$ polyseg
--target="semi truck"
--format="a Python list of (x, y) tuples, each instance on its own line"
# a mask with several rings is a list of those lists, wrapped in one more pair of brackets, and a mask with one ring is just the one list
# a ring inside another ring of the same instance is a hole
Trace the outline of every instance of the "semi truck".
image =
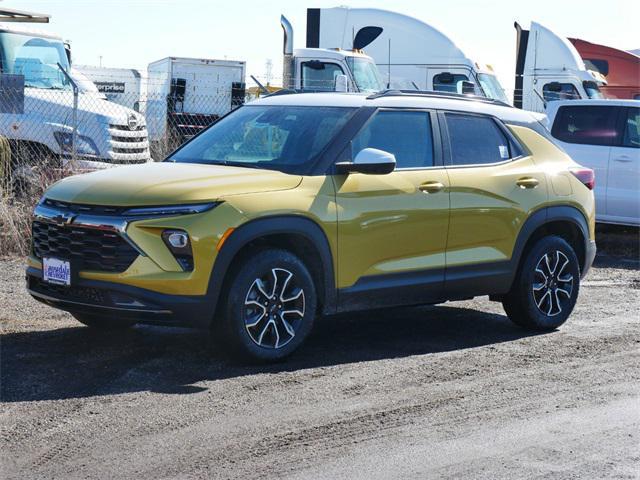
[(607, 80), (600, 72), (587, 68), (579, 53), (569, 40), (536, 22), (531, 22), (530, 30), (525, 30), (517, 22), (513, 24), (516, 30), (516, 56), (515, 85), (514, 106), (532, 111), (544, 112), (549, 102), (560, 100), (585, 99), (596, 99), (603, 98), (601, 87), (607, 86)]
[(385, 88), (374, 60), (362, 51), (382, 32), (379, 27), (365, 26), (353, 34), (352, 41), (348, 44), (335, 43), (329, 48), (302, 48), (294, 49), (293, 27), (286, 17), (281, 15), (281, 25), (284, 33), (283, 50), (283, 88), (309, 92), (331, 91), (370, 92), (377, 92)]
[(636, 54), (629, 52), (575, 38), (568, 38), (580, 55), (588, 69), (599, 72), (606, 78), (607, 84), (599, 87), (606, 98), (629, 99), (640, 99), (640, 52)]
[(158, 149), (164, 154), (176, 147), (205, 128), (232, 109), (244, 103), (245, 89), (246, 61), (175, 57), (167, 57), (148, 64), (147, 73), (147, 101), (146, 114), (148, 128), (153, 150)]
[(78, 87), (76, 97), (74, 93), (76, 85), (72, 78), (70, 48), (60, 37), (46, 33), (9, 26), (0, 25), (0, 135), (9, 139), (13, 152), (19, 152), (21, 163), (35, 165), (43, 158), (62, 160), (63, 164), (74, 158), (73, 166), (77, 168), (103, 168), (110, 165), (148, 162), (150, 158), (145, 120), (143, 116), (132, 110), (108, 101)]
[(350, 49), (354, 38), (364, 29), (377, 29), (378, 33), (367, 45), (367, 53), (382, 72), (384, 88), (446, 91), (460, 93), (471, 93), (496, 99), (508, 103), (506, 95), (491, 66), (475, 61), (450, 37), (434, 26), (404, 14), (380, 9), (338, 7), (334, 8), (307, 8), (307, 48), (329, 48)]

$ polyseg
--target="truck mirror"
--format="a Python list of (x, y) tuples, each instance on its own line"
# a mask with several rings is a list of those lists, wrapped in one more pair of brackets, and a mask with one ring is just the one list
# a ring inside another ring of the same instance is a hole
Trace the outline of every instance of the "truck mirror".
[(335, 77), (335, 91), (338, 92), (348, 92), (348, 78), (345, 74), (340, 74)]
[(461, 93), (464, 94), (475, 94), (475, 85), (473, 82), (467, 81), (461, 81)]

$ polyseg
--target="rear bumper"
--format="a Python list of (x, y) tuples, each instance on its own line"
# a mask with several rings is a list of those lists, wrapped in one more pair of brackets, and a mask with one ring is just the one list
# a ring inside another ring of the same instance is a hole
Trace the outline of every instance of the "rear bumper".
[(582, 267), (581, 272), (581, 279), (585, 277), (590, 269), (594, 261), (596, 255), (597, 249), (595, 240), (588, 240), (585, 249), (585, 261)]
[(80, 279), (70, 287), (59, 286), (46, 283), (42, 280), (42, 271), (28, 266), (26, 273), (27, 289), (33, 298), (50, 306), (73, 313), (94, 315), (104, 317), (105, 322), (114, 317), (134, 320), (140, 323), (199, 328), (208, 328), (214, 315), (213, 303), (208, 296), (188, 296), (164, 294), (136, 287), (101, 281)]

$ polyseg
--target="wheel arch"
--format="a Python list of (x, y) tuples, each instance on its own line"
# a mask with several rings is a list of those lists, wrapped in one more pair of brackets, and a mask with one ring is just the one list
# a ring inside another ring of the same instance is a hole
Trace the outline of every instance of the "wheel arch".
[(319, 309), (324, 314), (336, 313), (336, 291), (332, 252), (327, 238), (321, 227), (314, 221), (306, 217), (294, 215), (278, 215), (252, 220), (238, 227), (227, 239), (216, 257), (209, 281), (207, 293), (215, 311), (222, 291), (234, 264), (255, 247), (283, 248), (299, 256), (309, 268), (317, 289)]
[(524, 254), (533, 246), (538, 239), (548, 235), (556, 235), (564, 239), (572, 246), (578, 259), (582, 276), (586, 273), (593, 259), (590, 253), (589, 243), (590, 243), (588, 223), (586, 217), (578, 208), (571, 206), (549, 206), (534, 212), (527, 220), (521, 229), (517, 238), (512, 259), (514, 276), (521, 266)]

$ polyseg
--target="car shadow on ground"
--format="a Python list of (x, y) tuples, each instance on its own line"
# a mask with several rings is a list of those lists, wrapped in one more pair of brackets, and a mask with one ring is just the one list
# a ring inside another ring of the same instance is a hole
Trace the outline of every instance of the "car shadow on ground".
[(458, 350), (512, 341), (534, 334), (514, 326), (504, 315), (448, 306), (435, 306), (396, 309), (337, 316), (320, 319), (307, 343), (285, 362), (269, 365), (242, 365), (230, 360), (221, 352), (213, 350), (207, 335), (202, 331), (148, 326), (137, 326), (129, 331), (114, 333), (96, 332), (84, 327), (7, 334), (1, 338), (0, 363), (0, 399), (4, 402), (51, 400), (96, 396), (143, 391), (183, 394), (195, 393), (207, 389), (195, 383), (266, 373), (273, 373)]

